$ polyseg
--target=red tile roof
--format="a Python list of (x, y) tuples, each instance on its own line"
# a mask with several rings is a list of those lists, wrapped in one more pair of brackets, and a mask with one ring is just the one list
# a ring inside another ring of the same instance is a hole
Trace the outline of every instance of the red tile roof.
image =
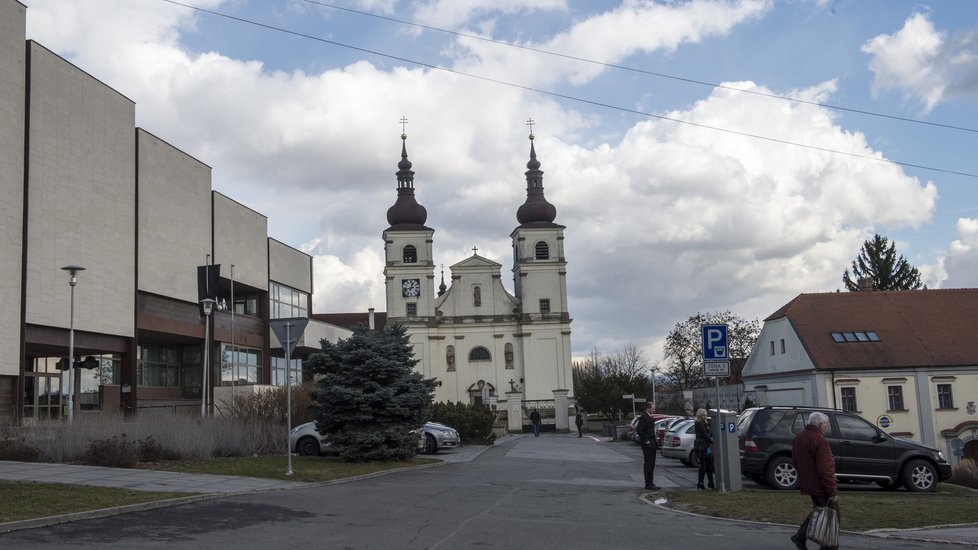
[[(786, 317), (795, 329), (817, 369), (851, 369), (950, 366), (978, 366), (978, 289), (941, 289), (936, 290), (857, 292), (843, 292), (819, 294), (801, 294), (770, 316), (765, 321)], [(880, 342), (834, 342), (831, 332), (875, 331), (880, 338)]]

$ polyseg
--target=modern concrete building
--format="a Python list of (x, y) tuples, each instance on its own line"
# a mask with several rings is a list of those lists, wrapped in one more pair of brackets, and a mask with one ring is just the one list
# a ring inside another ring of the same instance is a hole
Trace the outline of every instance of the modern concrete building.
[[(312, 257), (267, 236), (267, 218), (211, 188), (211, 168), (150, 133), (135, 127), (135, 102), (33, 41), (25, 41), (27, 8), (14, 0), (0, 1), (0, 304), (0, 421), (58, 417), (66, 414), (66, 392), (72, 387), (76, 413), (200, 410), (206, 332), (210, 335), (210, 381), (205, 401), (220, 408), (213, 395), (234, 384), (247, 386), (284, 384), (286, 370), (282, 348), (269, 331), (270, 318), (310, 316), (312, 290)], [(314, 320), (299, 343), (293, 367), (324, 338), (335, 339), (350, 334), (344, 329)], [(64, 370), (72, 331), (75, 354), (74, 382), (69, 384)], [(219, 307), (208, 317), (201, 316), (200, 298), (210, 295)], [(213, 286), (202, 296), (197, 267), (205, 265)], [(81, 265), (73, 295), (64, 266)]]
[(758, 405), (793, 405), (831, 407), (855, 412), (892, 435), (912, 439), (942, 449), (953, 464), (963, 457), (978, 459), (978, 414), (975, 407), (978, 396), (978, 348), (970, 341), (978, 329), (974, 311), (978, 310), (978, 288), (904, 291), (867, 291), (800, 295), (765, 319), (759, 339), (741, 375), (748, 390), (754, 390)]

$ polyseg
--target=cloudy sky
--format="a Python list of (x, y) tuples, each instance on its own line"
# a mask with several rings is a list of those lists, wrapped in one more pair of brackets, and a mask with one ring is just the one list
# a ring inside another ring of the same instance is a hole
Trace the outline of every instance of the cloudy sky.
[(448, 268), (473, 250), (503, 264), (505, 286), (512, 291), (510, 234), (525, 196), (528, 120), (532, 116), (547, 196), (564, 226), (574, 355), (638, 345), (658, 360), (665, 335), (673, 325), (698, 312), (729, 310), (744, 317), (762, 319), (799, 293), (835, 291), (862, 243), (877, 232), (894, 240), (932, 288), (978, 287), (978, 2), (875, 0), (729, 0), (725, 1), (553, 0), (22, 0), (28, 7), (28, 35), (135, 101), (137, 124), (213, 167), (213, 188), (268, 216), (269, 235), (315, 256), (314, 312), (384, 310), (382, 233), (387, 209), (394, 201), (402, 117), (406, 117), (417, 198), (428, 210), (436, 260)]

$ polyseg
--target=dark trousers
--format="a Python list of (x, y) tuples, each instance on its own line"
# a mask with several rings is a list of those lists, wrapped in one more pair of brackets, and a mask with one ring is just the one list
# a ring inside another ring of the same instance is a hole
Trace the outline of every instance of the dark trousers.
[(700, 452), (699, 457), (700, 464), (698, 474), (698, 486), (703, 486), (704, 476), (708, 478), (708, 485), (711, 489), (715, 488), (714, 477), (714, 462), (712, 453)]
[[(829, 497), (818, 495), (809, 495), (812, 501), (813, 507), (824, 507), (829, 505)], [(802, 523), (798, 531), (798, 535), (804, 540), (806, 536), (807, 530), (811, 520), (811, 511)], [(831, 550), (838, 547), (819, 547), (823, 550)], [(841, 522), (841, 513), (836, 506), (836, 512)]]
[(657, 451), (656, 445), (643, 445), (642, 449), (644, 457), (644, 469), (645, 488), (651, 488), (654, 484), (654, 473)]
[(583, 437), (582, 436), (582, 425), (577, 425), (578, 435), (579, 433), (579, 438)]
[(540, 423), (538, 422), (533, 422), (532, 426), (535, 437), (538, 437), (540, 432)]

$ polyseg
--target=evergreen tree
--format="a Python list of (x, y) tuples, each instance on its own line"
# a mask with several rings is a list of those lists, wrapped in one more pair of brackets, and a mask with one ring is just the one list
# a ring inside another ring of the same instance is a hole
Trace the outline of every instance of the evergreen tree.
[[(920, 279), (920, 274), (916, 267), (910, 265), (902, 255), (897, 255), (894, 243), (889, 242), (887, 238), (876, 234), (872, 240), (867, 240), (862, 247), (858, 256), (852, 263), (852, 272), (848, 269), (844, 270), (843, 282), (849, 291), (872, 290), (884, 291), (889, 290), (913, 290), (925, 288)], [(871, 288), (861, 288), (860, 279), (872, 284)]]
[(417, 451), (420, 435), (417, 431), (430, 416), (435, 380), (425, 378), (414, 370), (416, 363), (404, 326), (388, 326), (381, 332), (371, 331), (365, 327), (357, 327), (350, 338), (333, 343), (322, 341), (322, 352), (310, 356), (305, 363), (313, 372), (322, 376), (312, 394), (319, 432), (331, 436), (335, 445), (341, 449), (341, 457), (349, 461), (404, 460), (411, 458)]

